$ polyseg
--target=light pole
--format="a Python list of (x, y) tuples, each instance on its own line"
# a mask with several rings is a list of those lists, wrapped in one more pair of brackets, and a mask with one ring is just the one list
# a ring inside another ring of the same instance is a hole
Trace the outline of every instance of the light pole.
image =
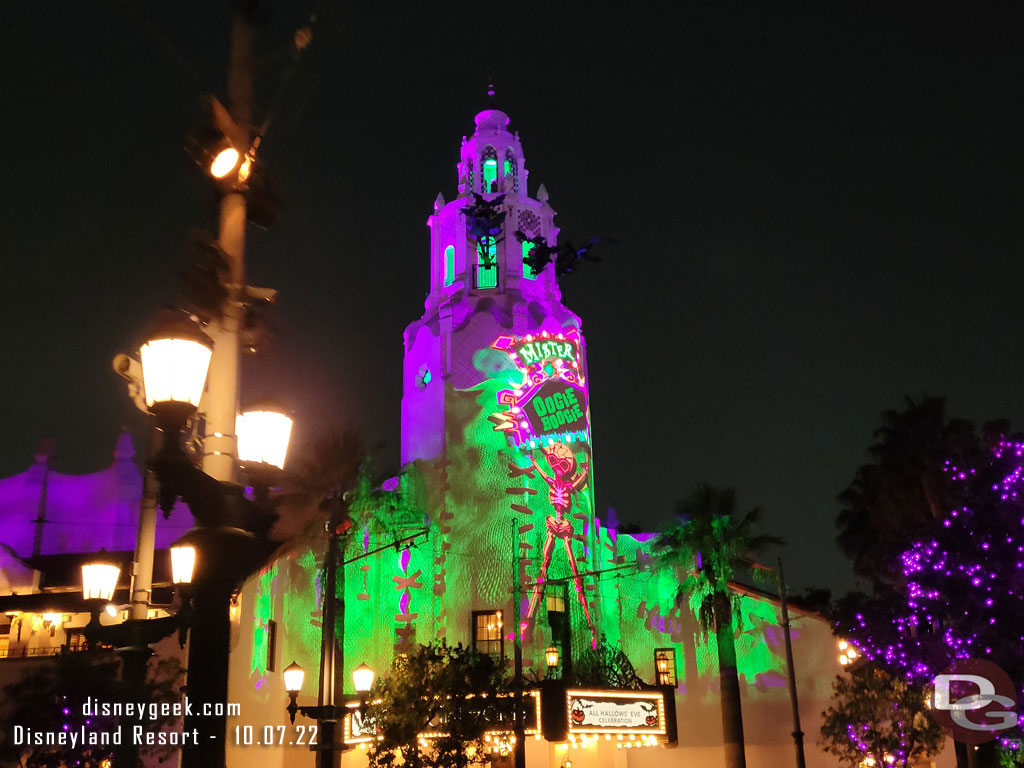
[(787, 670), (787, 678), (792, 710), (794, 730), (792, 734), (796, 751), (796, 762), (797, 768), (806, 768), (803, 739), (803, 734), (801, 727), (791, 638), (790, 623), (782, 562), (779, 557), (777, 572), (780, 598), (780, 605), (784, 635)]
[[(205, 710), (225, 712), (230, 634), (230, 597), (238, 582), (261, 562), (270, 549), (264, 537), (274, 519), (270, 512), (246, 501), (242, 487), (230, 482), (222, 482), (196, 468), (181, 447), (181, 431), (200, 403), (214, 346), (193, 317), (166, 308), (140, 352), (145, 405), (156, 419), (160, 444), (150, 463), (159, 482), (158, 498), (161, 507), (168, 513), (179, 496), (189, 505), (196, 524), (172, 549), (173, 576), (188, 599), (184, 615), (190, 619), (187, 690), (193, 714), (186, 717), (185, 730), (200, 733), (197, 742), (182, 749), (182, 768), (219, 768), (224, 765), (226, 715), (201, 716)], [(258, 419), (250, 431), (253, 443), (266, 455), (278, 458), (283, 465), (290, 430), (276, 429), (272, 446), (268, 445)], [(135, 629), (133, 646), (141, 657), (141, 674), (144, 678), (147, 641), (154, 635), (146, 629), (152, 622), (125, 622)], [(272, 475), (266, 472), (260, 480), (272, 481)], [(261, 501), (266, 502), (269, 494), (263, 491)]]
[[(310, 749), (316, 748), (318, 752), (318, 764), (325, 767), (338, 765), (338, 756), (349, 747), (342, 742), (336, 744), (337, 722), (345, 715), (345, 707), (333, 703), (322, 703), (312, 706), (299, 705), (297, 701), (303, 685), (305, 673), (301, 666), (294, 662), (283, 670), (284, 685), (290, 700), (287, 709), (291, 721), (294, 725), (296, 714), (301, 714), (305, 717), (316, 720), (319, 728), (318, 739), (319, 743), (315, 747), (311, 745)], [(360, 712), (365, 705), (367, 696), (372, 688), (375, 677), (375, 671), (363, 662), (352, 671), (353, 684), (360, 702)]]

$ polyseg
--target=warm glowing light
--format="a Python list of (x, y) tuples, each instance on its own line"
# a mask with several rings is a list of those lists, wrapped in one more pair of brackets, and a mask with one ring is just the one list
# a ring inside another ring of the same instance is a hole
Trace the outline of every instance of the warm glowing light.
[(294, 662), (283, 670), (284, 685), (287, 692), (296, 694), (300, 692), (304, 681), (304, 671), (302, 667)]
[(252, 157), (247, 154), (244, 159), (238, 171), (238, 181), (243, 183), (247, 181), (251, 173), (252, 161)]
[(115, 591), (120, 573), (120, 567), (110, 563), (97, 562), (82, 565), (83, 598), (87, 600), (101, 600), (107, 602), (111, 600)]
[(203, 391), (212, 353), (212, 348), (196, 340), (180, 338), (160, 338), (149, 341), (140, 348), (146, 404), (151, 407), (156, 403), (173, 401), (186, 402), (197, 408)]
[(843, 640), (840, 640), (838, 644), (838, 648), (842, 651), (846, 651), (849, 645), (847, 641)]
[(43, 614), (43, 620), (51, 624), (60, 622), (61, 614), (48, 612)]
[(240, 153), (232, 147), (228, 147), (221, 150), (214, 158), (210, 166), (210, 172), (212, 176), (219, 179), (227, 176), (238, 164), (240, 157)]
[(659, 653), (656, 658), (657, 671), (663, 675), (668, 672), (669, 664), (668, 657), (663, 653)]
[(290, 417), (276, 410), (264, 409), (255, 409), (239, 414), (236, 419), (236, 427), (238, 458), (243, 463), (264, 463), (283, 469), (288, 448), (293, 421)]
[(172, 578), (172, 582), (176, 584), (186, 584), (191, 583), (193, 576), (196, 560), (196, 549), (190, 545), (178, 545), (170, 547)]
[(118, 610), (116, 606), (112, 603), (108, 603), (104, 609), (107, 614), (108, 615), (113, 618), (118, 615)]
[(353, 669), (353, 681), (356, 691), (360, 693), (368, 692), (372, 688), (375, 676), (375, 671), (364, 663)]
[(545, 657), (548, 669), (553, 669), (557, 667), (559, 662), (559, 652), (557, 647), (552, 645), (547, 648), (545, 652)]

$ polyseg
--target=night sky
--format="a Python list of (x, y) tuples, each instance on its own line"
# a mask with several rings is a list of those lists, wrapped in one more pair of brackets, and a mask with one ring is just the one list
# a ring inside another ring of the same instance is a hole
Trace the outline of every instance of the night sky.
[[(398, 464), (403, 328), (421, 314), (428, 281), (428, 216), (438, 191), (453, 199), (460, 137), (471, 132), (490, 78), (524, 145), (532, 195), (544, 181), (565, 239), (611, 234), (619, 244), (562, 281), (565, 303), (582, 317), (589, 355), (598, 510), (614, 506), (620, 519), (657, 527), (699, 480), (738, 486), (743, 506), (764, 505), (766, 530), (786, 537), (787, 574), (796, 586), (847, 587), (853, 580), (834, 543), (835, 499), (864, 458), (880, 412), (920, 393), (947, 395), (950, 413), (977, 421), (1003, 416), (1024, 425), (1024, 373), (1018, 323), (1024, 266), (1024, 105), (1021, 13), (1009, 3), (716, 2), (698, 3), (326, 3), (311, 47), (264, 144), (263, 156), (283, 208), (271, 231), (250, 231), (249, 282), (280, 289), (274, 346), (247, 362), (244, 396), (274, 395), (295, 408), (299, 444), (322, 424), (359, 425), (370, 442), (383, 441), (381, 468)], [(54, 437), (58, 471), (91, 472), (108, 465), (118, 427), (128, 424), (142, 440), (144, 422), (109, 365), (113, 354), (134, 348), (159, 305), (174, 300), (191, 229), (213, 225), (214, 196), (181, 147), (204, 91), (222, 92), (227, 54), (227, 0), (67, 2), (6, 2), (0, 14), (0, 69), (3, 73), (0, 251), (3, 267), (0, 476), (25, 470), (41, 437)], [(292, 34), (310, 12), (308, 3), (267, 0), (267, 24), (261, 38), (260, 103), (276, 91)]]

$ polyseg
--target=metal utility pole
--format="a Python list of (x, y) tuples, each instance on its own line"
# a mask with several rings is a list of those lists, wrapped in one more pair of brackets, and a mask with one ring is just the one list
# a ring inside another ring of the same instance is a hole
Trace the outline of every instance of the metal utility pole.
[[(244, 259), (247, 216), (245, 191), (231, 188), (221, 197), (218, 241), (227, 264), (226, 298), (219, 318), (211, 322), (207, 330), (214, 343), (203, 406), (206, 422), (203, 467), (205, 473), (223, 482), (235, 482), (237, 449), (235, 422), (239, 401), (240, 348), (239, 335), (243, 323), (246, 295)], [(233, 124), (228, 137), (239, 152), (244, 154), (249, 146), (252, 115), (254, 25), (251, 18), (259, 3), (235, 1), (233, 6), (227, 85), (228, 110)]]
[(518, 522), (512, 518), (512, 563), (515, 589), (513, 594), (514, 604), (514, 708), (514, 768), (525, 768), (525, 730), (523, 720), (523, 667), (521, 613), (521, 585), (519, 569)]
[(803, 734), (800, 723), (799, 709), (791, 640), (790, 625), (782, 561), (779, 557), (778, 562), (778, 579), (787, 668), (788, 688), (791, 701), (794, 729), (792, 734), (796, 750), (796, 762), (797, 768), (806, 768), (803, 740)]

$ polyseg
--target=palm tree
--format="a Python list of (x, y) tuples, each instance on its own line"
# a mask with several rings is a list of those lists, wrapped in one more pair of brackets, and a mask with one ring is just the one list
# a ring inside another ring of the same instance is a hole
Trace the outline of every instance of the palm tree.
[(676, 503), (676, 523), (655, 541), (655, 549), (661, 556), (663, 564), (674, 568), (683, 576), (676, 597), (677, 603), (689, 604), (694, 610), (704, 632), (715, 631), (719, 666), (724, 748), (727, 768), (746, 768), (740, 691), (737, 668), (733, 621), (735, 597), (729, 588), (736, 567), (749, 562), (766, 546), (783, 543), (779, 538), (755, 533), (754, 529), (762, 512), (760, 506), (742, 514), (738, 513), (735, 488), (717, 488), (705, 483), (699, 485), (690, 496)]
[[(849, 486), (837, 497), (841, 507), (837, 520), (839, 547), (852, 562), (856, 575), (869, 579), (876, 591), (886, 592), (901, 581), (899, 556), (922, 530), (927, 528), (954, 506), (953, 490), (945, 464), (948, 459), (958, 466), (972, 466), (984, 452), (982, 441), (968, 421), (947, 417), (944, 397), (923, 396), (919, 398), (906, 398), (903, 411), (887, 410), (881, 414), (881, 424), (874, 434), (875, 442), (868, 450), (872, 462), (859, 467)], [(1006, 423), (991, 422), (982, 431), (1007, 432)]]

